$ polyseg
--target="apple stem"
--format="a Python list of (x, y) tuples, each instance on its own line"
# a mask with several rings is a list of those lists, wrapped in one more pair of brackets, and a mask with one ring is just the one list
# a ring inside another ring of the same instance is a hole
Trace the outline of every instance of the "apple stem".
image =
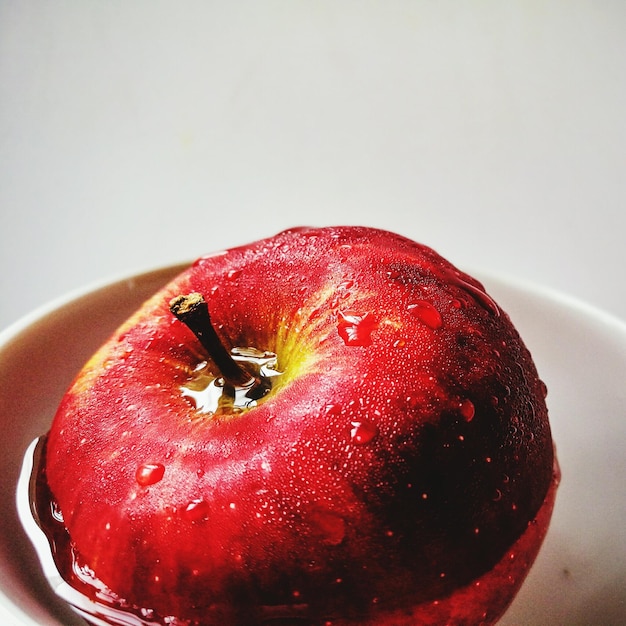
[(169, 304), (170, 310), (175, 317), (186, 325), (194, 334), (206, 350), (226, 381), (234, 387), (251, 387), (257, 382), (256, 378), (249, 373), (234, 360), (230, 353), (224, 346), (217, 334), (212, 324), (207, 304), (202, 294), (198, 293), (192, 293), (187, 295), (180, 295), (172, 299)]

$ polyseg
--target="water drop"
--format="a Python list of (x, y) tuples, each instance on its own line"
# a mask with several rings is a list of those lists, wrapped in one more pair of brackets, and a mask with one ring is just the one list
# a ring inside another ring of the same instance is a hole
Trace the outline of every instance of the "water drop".
[(209, 505), (205, 500), (201, 499), (191, 500), (182, 511), (182, 515), (188, 520), (194, 522), (201, 521), (207, 519), (209, 510)]
[(438, 273), (442, 279), (463, 290), (467, 293), (472, 296), (475, 301), (484, 308), (496, 316), (500, 316), (500, 311), (498, 306), (494, 300), (487, 294), (482, 284), (474, 279), (452, 268), (441, 267)]
[(342, 411), (342, 407), (338, 404), (331, 403), (326, 405), (325, 406), (323, 410), (324, 414), (325, 415), (339, 415)]
[(472, 401), (468, 399), (463, 399), (459, 404), (459, 410), (462, 416), (466, 422), (470, 422), (474, 418), (475, 414), (475, 407)]
[(411, 304), (407, 307), (412, 316), (418, 319), (430, 328), (436, 330), (442, 326), (442, 317), (438, 310), (430, 303), (426, 301), (421, 300)]
[(351, 421), (351, 427), (350, 434), (352, 441), (356, 444), (363, 445), (368, 443), (376, 437), (378, 433), (378, 427), (374, 424), (365, 420), (359, 421)]
[(242, 270), (240, 269), (235, 269), (228, 271), (228, 272), (226, 276), (228, 280), (235, 280), (242, 274)]
[(165, 469), (164, 465), (157, 463), (145, 463), (137, 468), (135, 476), (137, 483), (142, 486), (148, 486), (156, 483), (163, 479)]
[(338, 322), (338, 333), (347, 346), (367, 346), (371, 345), (371, 334), (377, 327), (377, 323), (372, 316), (368, 313), (361, 314), (350, 311), (339, 312), (340, 318)]
[(391, 280), (397, 280), (401, 275), (398, 269), (391, 269), (386, 272), (387, 277)]

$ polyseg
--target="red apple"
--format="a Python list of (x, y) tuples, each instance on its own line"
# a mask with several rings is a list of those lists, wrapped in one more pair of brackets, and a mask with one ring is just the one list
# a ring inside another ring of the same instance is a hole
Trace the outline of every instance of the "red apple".
[(90, 573), (113, 605), (165, 624), (392, 624), (493, 623), (510, 602), (536, 554), (548, 524), (557, 480), (543, 386), (529, 353), (505, 312), (486, 294), (482, 285), (424, 246), (389, 232), (359, 227), (292, 229), (269, 239), (202, 258), (142, 306), (89, 361), (63, 399), (47, 439), (45, 477), (72, 544), (75, 571)]

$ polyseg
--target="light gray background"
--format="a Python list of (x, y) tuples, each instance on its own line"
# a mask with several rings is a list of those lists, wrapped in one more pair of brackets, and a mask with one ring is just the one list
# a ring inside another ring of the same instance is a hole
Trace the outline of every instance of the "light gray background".
[(626, 3), (619, 1), (362, 1), (69, 1), (40, 1), (0, 1), (0, 329), (45, 302), (93, 281), (186, 259), (265, 236), (292, 225), (351, 223), (385, 227), (429, 244), (462, 267), (500, 271), (558, 289), (626, 319), (624, 272), (626, 265)]

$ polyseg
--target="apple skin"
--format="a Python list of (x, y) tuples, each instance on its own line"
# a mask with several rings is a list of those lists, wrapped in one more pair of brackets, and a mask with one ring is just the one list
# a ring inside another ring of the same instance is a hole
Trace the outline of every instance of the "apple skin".
[[(363, 227), (296, 228), (255, 243), (201, 258), (143, 305), (88, 362), (62, 400), (47, 439), (46, 477), (78, 556), (102, 582), (128, 603), (196, 624), (310, 623), (315, 624), (415, 624), (420, 606), (436, 606), (448, 597), (448, 614), (436, 614), (434, 623), (488, 623), (484, 600), (472, 609), (472, 583), (489, 575), (494, 620), (516, 592), (505, 563), (511, 547), (521, 540), (525, 566), (514, 577), (521, 582), (546, 532), (556, 485), (555, 460), (545, 401), (546, 392), (531, 357), (506, 313), (493, 302), (479, 282), (459, 271), (431, 249), (392, 233)], [(167, 305), (174, 296), (192, 292), (205, 295), (214, 325), (226, 346), (251, 346), (276, 353), (281, 374), (258, 406), (238, 413), (200, 414), (181, 390), (208, 356), (187, 327), (172, 316)], [(463, 617), (455, 617), (453, 594), (465, 588)], [(529, 541), (521, 539), (532, 526), (537, 528)]]

